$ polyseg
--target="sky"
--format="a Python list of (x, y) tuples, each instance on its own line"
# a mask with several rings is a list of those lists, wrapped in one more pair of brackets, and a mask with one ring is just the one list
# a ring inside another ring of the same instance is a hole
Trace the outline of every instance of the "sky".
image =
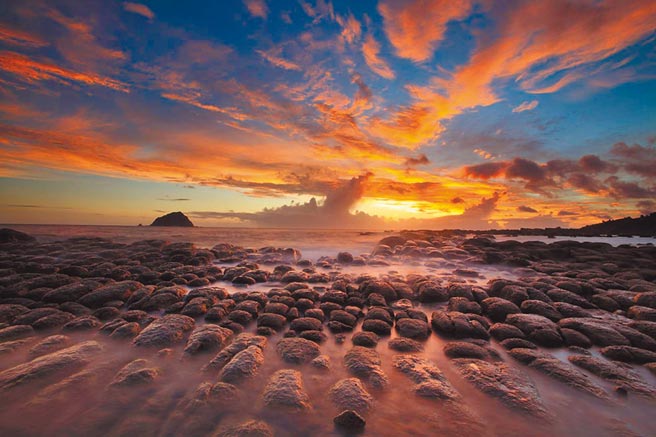
[(576, 227), (609, 219), (650, 213), (656, 210), (656, 8), (654, 0), (361, 0), (357, 1), (295, 0), (153, 1), (149, 2), (8, 0), (0, 3), (0, 223), (147, 224), (163, 213), (181, 210), (200, 226), (367, 228), (463, 228)]

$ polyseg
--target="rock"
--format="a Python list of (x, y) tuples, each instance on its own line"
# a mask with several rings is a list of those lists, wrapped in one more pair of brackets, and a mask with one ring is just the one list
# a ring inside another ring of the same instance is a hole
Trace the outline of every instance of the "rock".
[(635, 305), (629, 308), (627, 312), (627, 316), (632, 319), (642, 321), (647, 321), (656, 322), (656, 310), (651, 308)]
[(240, 425), (219, 430), (216, 437), (273, 437), (274, 434), (270, 427), (264, 422), (256, 420), (251, 420)]
[(267, 342), (266, 337), (244, 333), (236, 336), (232, 342), (221, 351), (205, 366), (204, 370), (221, 370), (235, 355), (251, 346), (256, 346), (263, 350)]
[(558, 330), (558, 325), (545, 317), (535, 314), (511, 314), (506, 319), (506, 323), (513, 325), (519, 328), (529, 339), (542, 346), (549, 347), (558, 347), (563, 344), (563, 340)]
[(493, 322), (504, 322), (509, 314), (516, 314), (521, 312), (518, 306), (510, 301), (497, 297), (492, 297), (485, 299), (481, 302), (481, 306), (483, 309), (483, 313), (487, 315)]
[(0, 323), (5, 323), (9, 324), (14, 322), (17, 317), (30, 311), (28, 308), (22, 305), (10, 304), (0, 304)]
[(447, 306), (448, 311), (455, 311), (465, 313), (482, 314), (482, 309), (479, 303), (470, 300), (465, 297), (451, 297), (449, 300), (448, 308)]
[(381, 367), (381, 361), (377, 352), (371, 349), (359, 346), (354, 346), (351, 350), (346, 353), (344, 357), (344, 362), (348, 371), (354, 375), (359, 377), (368, 378), (370, 383), (375, 387), (382, 388), (387, 385), (387, 378)]
[(93, 356), (99, 353), (102, 349), (98, 343), (94, 341), (87, 341), (75, 345), (65, 349), (36, 358), (28, 362), (0, 372), (0, 391), (6, 391), (24, 385), (33, 381), (39, 381), (57, 375), (68, 374), (80, 369), (88, 364)]
[(394, 358), (393, 366), (409, 377), (416, 385), (415, 392), (421, 396), (453, 401), (461, 398), (458, 393), (448, 381), (439, 368), (429, 361), (412, 355), (399, 355)]
[(43, 339), (32, 347), (28, 352), (29, 357), (34, 358), (46, 354), (54, 352), (63, 348), (67, 346), (71, 343), (71, 338), (65, 335), (53, 335)]
[[(286, 316), (280, 314), (274, 313), (268, 313), (264, 313), (259, 315), (257, 321), (258, 327), (262, 326), (271, 328), (277, 331), (281, 331), (287, 322)], [(287, 313), (287, 310), (284, 311)]]
[(114, 339), (131, 339), (137, 336), (141, 331), (141, 326), (136, 322), (130, 322), (128, 323), (124, 323), (117, 327), (111, 332), (110, 337)]
[(570, 355), (568, 358), (570, 362), (586, 370), (603, 379), (623, 387), (629, 391), (647, 397), (656, 397), (656, 390), (642, 381), (639, 376), (628, 368), (606, 360), (589, 355), (580, 355)]
[(85, 280), (83, 281), (65, 285), (50, 291), (43, 296), (42, 300), (46, 302), (63, 303), (76, 301), (85, 295), (93, 291), (101, 286), (101, 283), (91, 280)]
[(602, 399), (607, 399), (608, 396), (604, 390), (589, 379), (587, 375), (577, 370), (571, 366), (548, 354), (531, 349), (526, 349), (516, 348), (509, 351), (510, 355), (533, 368), (578, 390)]
[(561, 328), (560, 331), (566, 345), (569, 346), (575, 346), (585, 348), (589, 348), (592, 346), (592, 342), (583, 334), (575, 330), (567, 328)]
[(277, 371), (273, 374), (265, 388), (262, 396), (264, 405), (271, 408), (276, 408), (289, 409), (297, 411), (307, 410), (311, 408), (308, 395), (305, 392), (302, 381), (301, 373), (295, 370), (285, 369)]
[(373, 332), (362, 331), (357, 333), (353, 335), (352, 339), (353, 345), (374, 348), (376, 347), (379, 341), (378, 335)]
[(34, 335), (34, 329), (29, 325), (15, 325), (0, 329), (0, 342), (10, 341), (23, 338), (29, 337)]
[(551, 305), (545, 302), (538, 300), (529, 300), (522, 301), (521, 307), (522, 312), (532, 314), (537, 314), (556, 322), (562, 318), (561, 314)]
[(427, 339), (430, 334), (430, 328), (427, 322), (420, 320), (405, 318), (397, 321), (396, 326), (397, 330), (401, 336), (413, 339), (419, 340), (423, 340)]
[(503, 349), (510, 350), (515, 348), (538, 349), (536, 345), (527, 340), (522, 339), (518, 338), (510, 338), (504, 340), (500, 342), (501, 346), (505, 348)]
[(95, 329), (101, 326), (101, 322), (95, 317), (88, 315), (74, 318), (65, 324), (62, 329), (65, 331), (85, 331)]
[(535, 386), (531, 380), (521, 372), (512, 368), (501, 362), (491, 362), (475, 359), (456, 359), (452, 361), (463, 377), (482, 392), (498, 399), (509, 407), (528, 414), (534, 417), (544, 419), (549, 417), (544, 405)]
[(320, 355), (311, 361), (310, 364), (314, 367), (318, 369), (326, 370), (330, 369), (330, 357), (326, 355)]
[(148, 363), (145, 359), (138, 359), (129, 363), (119, 370), (110, 383), (108, 387), (130, 387), (138, 385), (143, 385), (152, 383), (159, 375), (159, 370), (155, 368), (151, 368), (147, 367)]
[(339, 322), (348, 326), (352, 328), (357, 324), (357, 318), (353, 315), (345, 311), (341, 310), (333, 310), (330, 314), (330, 320)]
[(628, 363), (641, 364), (652, 362), (656, 362), (656, 353), (635, 347), (623, 345), (616, 346), (609, 346), (605, 347), (600, 350), (601, 354), (612, 360), (624, 362)]
[(172, 346), (183, 341), (186, 334), (194, 328), (195, 323), (193, 318), (186, 316), (174, 314), (169, 314), (154, 321), (148, 326), (134, 339), (133, 344), (140, 347), (148, 347), (163, 348)]
[(424, 348), (423, 344), (415, 340), (408, 338), (403, 338), (402, 337), (393, 339), (388, 342), (388, 347), (393, 350), (401, 352), (421, 352)]
[(487, 359), (489, 356), (487, 350), (484, 348), (475, 344), (467, 342), (447, 342), (444, 347), (443, 350), (446, 356), (450, 358), (468, 358)]
[(189, 355), (195, 355), (199, 353), (210, 353), (222, 349), (233, 336), (233, 331), (226, 328), (215, 325), (203, 325), (194, 330), (189, 337), (184, 350), (184, 354)]
[(356, 412), (351, 410), (346, 410), (341, 413), (335, 417), (333, 419), (334, 424), (338, 427), (346, 430), (355, 432), (360, 431), (365, 428), (366, 424), (365, 419)]
[(129, 299), (133, 292), (142, 287), (141, 283), (134, 281), (123, 281), (106, 285), (96, 289), (93, 291), (84, 295), (78, 299), (78, 302), (83, 305), (90, 308), (98, 308), (111, 301), (126, 301)]
[(294, 320), (290, 323), (290, 328), (298, 333), (305, 331), (310, 330), (318, 331), (322, 329), (322, 323), (321, 321), (311, 317), (302, 317)]
[(445, 302), (449, 299), (449, 295), (447, 290), (435, 283), (429, 282), (423, 282), (418, 287), (418, 300), (423, 303)]
[(489, 330), (489, 334), (498, 341), (502, 341), (510, 338), (514, 338), (525, 339), (525, 334), (517, 327), (509, 324), (503, 323), (496, 323), (491, 326)]
[(340, 410), (346, 409), (356, 411), (360, 413), (365, 413), (373, 407), (373, 397), (367, 391), (360, 380), (356, 378), (347, 378), (339, 381), (330, 388), (329, 397), (333, 404)]
[(489, 339), (489, 334), (476, 315), (453, 312), (436, 311), (431, 314), (431, 326), (436, 332), (444, 336), (456, 338), (470, 338)]
[(389, 336), (391, 333), (392, 325), (382, 320), (374, 319), (364, 320), (362, 327), (362, 330), (365, 331), (373, 332), (379, 335), (384, 336)]
[(163, 216), (158, 217), (152, 222), (150, 226), (156, 226), (179, 227), (194, 227), (193, 223), (181, 212), (173, 212), (167, 214)]
[(337, 255), (337, 262), (341, 263), (342, 264), (349, 264), (353, 262), (353, 255), (348, 252), (339, 252)]
[(630, 341), (610, 326), (609, 324), (599, 319), (585, 318), (566, 318), (559, 320), (558, 325), (562, 328), (566, 328), (578, 331), (585, 335), (594, 344), (598, 346), (625, 345), (630, 345)]
[(32, 327), (36, 330), (46, 330), (62, 326), (75, 319), (75, 316), (69, 313), (63, 312), (58, 310), (53, 313), (43, 317), (32, 323)]
[(244, 379), (252, 377), (256, 374), (259, 368), (264, 361), (264, 356), (261, 347), (256, 345), (252, 345), (234, 355), (234, 356), (221, 370), (219, 377), (222, 381), (235, 384), (238, 383)]
[(317, 344), (309, 340), (301, 338), (284, 338), (277, 343), (276, 348), (278, 353), (284, 361), (294, 364), (303, 364), (308, 363), (313, 359), (320, 355), (320, 350)]

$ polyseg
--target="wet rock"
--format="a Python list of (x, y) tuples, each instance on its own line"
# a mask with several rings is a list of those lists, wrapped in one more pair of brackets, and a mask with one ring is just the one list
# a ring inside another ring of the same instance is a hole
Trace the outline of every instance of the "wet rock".
[(537, 349), (537, 346), (529, 341), (519, 338), (509, 338), (500, 342), (501, 346), (505, 348), (503, 349), (510, 350), (516, 348)]
[(21, 315), (30, 312), (28, 308), (22, 305), (10, 304), (0, 304), (0, 323), (8, 323), (6, 324), (14, 323), (15, 319)]
[(563, 317), (568, 318), (584, 318), (589, 317), (589, 312), (586, 310), (578, 306), (563, 302), (554, 302), (553, 305), (556, 309)]
[(372, 385), (377, 388), (384, 388), (387, 384), (387, 378), (381, 367), (381, 361), (378, 353), (371, 349), (359, 346), (354, 346), (351, 350), (346, 353), (344, 357), (344, 362), (347, 369), (351, 373), (356, 376), (367, 378)]
[(357, 317), (352, 314), (342, 310), (335, 310), (330, 313), (330, 320), (339, 322), (348, 326), (352, 328), (356, 325), (357, 321)]
[(0, 391), (6, 391), (30, 383), (48, 378), (55, 375), (64, 375), (80, 369), (88, 364), (93, 356), (101, 352), (102, 349), (98, 343), (94, 341), (87, 341), (75, 345), (68, 348), (39, 357), (28, 362), (0, 372)]
[(245, 379), (254, 376), (257, 372), (259, 368), (264, 361), (264, 356), (261, 347), (256, 345), (252, 345), (237, 353), (233, 357), (221, 370), (219, 377), (222, 381), (235, 384), (240, 382)]
[(399, 355), (394, 358), (393, 366), (409, 377), (416, 384), (415, 391), (418, 395), (425, 397), (437, 398), (444, 400), (458, 400), (460, 397), (458, 393), (448, 381), (439, 368), (429, 361), (412, 355)]
[(547, 375), (564, 383), (577, 390), (585, 392), (593, 396), (603, 399), (609, 398), (604, 390), (589, 379), (587, 375), (577, 370), (573, 367), (546, 353), (531, 349), (525, 349), (517, 348), (509, 351), (510, 355), (532, 368), (536, 369)]
[(448, 311), (455, 311), (465, 313), (482, 314), (482, 309), (480, 305), (476, 302), (468, 299), (464, 297), (451, 297), (449, 300), (448, 308), (447, 306)]
[(140, 385), (144, 385), (152, 383), (159, 375), (159, 369), (148, 367), (148, 362), (143, 359), (138, 359), (129, 363), (119, 370), (110, 383), (108, 387), (130, 387)]
[(382, 336), (389, 336), (391, 333), (392, 326), (388, 323), (382, 320), (374, 319), (364, 320), (362, 327), (362, 330), (372, 332)]
[(516, 326), (527, 336), (527, 338), (542, 346), (549, 347), (558, 347), (563, 344), (563, 340), (558, 330), (558, 325), (545, 317), (535, 314), (511, 314), (506, 319), (506, 323)]
[(327, 335), (321, 331), (312, 330), (308, 330), (300, 333), (298, 335), (299, 338), (303, 338), (314, 342), (320, 344), (327, 340)]
[(646, 321), (656, 322), (656, 310), (651, 308), (635, 305), (629, 308), (627, 312), (627, 316), (632, 319)]
[(0, 344), (0, 355), (8, 354), (13, 352), (30, 343), (32, 339), (28, 337), (27, 339), (23, 339), (4, 342)]
[(486, 328), (482, 325), (480, 320), (474, 315), (455, 312), (434, 311), (431, 316), (431, 326), (436, 332), (444, 336), (456, 338), (476, 338), (488, 340), (489, 336)]
[(216, 435), (218, 437), (273, 437), (274, 435), (272, 429), (264, 422), (257, 420), (251, 420), (240, 425), (219, 430)]
[(341, 410), (353, 410), (364, 414), (372, 408), (374, 399), (367, 391), (360, 380), (357, 378), (347, 378), (339, 381), (332, 386), (329, 391), (329, 398), (336, 407)]
[(646, 321), (632, 321), (627, 325), (631, 328), (643, 333), (643, 334), (647, 335), (656, 340), (656, 322)]
[(408, 338), (403, 338), (402, 337), (393, 339), (388, 342), (388, 347), (393, 350), (401, 352), (421, 352), (424, 348), (423, 344), (415, 340)]
[(578, 306), (585, 309), (590, 309), (595, 308), (594, 305), (589, 302), (584, 298), (570, 291), (565, 290), (561, 289), (554, 289), (547, 291), (547, 295), (555, 302), (564, 302), (573, 305)]
[(625, 345), (630, 345), (630, 341), (614, 329), (607, 323), (601, 320), (589, 318), (567, 318), (559, 321), (558, 323), (561, 328), (566, 328), (578, 331), (585, 335), (594, 344), (598, 346)]
[(485, 299), (481, 302), (481, 306), (483, 309), (483, 313), (489, 317), (493, 322), (504, 322), (509, 314), (516, 314), (521, 312), (518, 306), (512, 302), (498, 297), (492, 297)]
[(320, 355), (311, 361), (309, 364), (318, 369), (325, 370), (329, 370), (331, 366), (330, 365), (330, 357), (326, 355)]
[(366, 425), (365, 419), (356, 412), (352, 410), (346, 410), (341, 413), (333, 418), (334, 425), (348, 431), (356, 432), (360, 431), (364, 429)]
[(562, 318), (561, 314), (551, 305), (545, 302), (538, 300), (530, 300), (530, 299), (522, 302), (520, 307), (522, 312), (532, 314), (537, 314), (556, 322)]
[(423, 303), (445, 302), (449, 299), (449, 295), (447, 290), (439, 285), (435, 283), (429, 282), (425, 282), (418, 285), (417, 289), (418, 295), (418, 300)]
[(578, 331), (572, 329), (566, 328), (561, 328), (560, 331), (566, 345), (569, 346), (575, 346), (585, 348), (589, 348), (592, 346), (592, 342), (583, 334)]
[(120, 316), (120, 312), (117, 308), (111, 307), (102, 307), (95, 310), (91, 315), (103, 321), (111, 320), (116, 318)]
[(320, 350), (317, 344), (309, 340), (302, 338), (284, 338), (277, 343), (276, 348), (278, 353), (284, 361), (294, 364), (303, 364), (308, 363), (313, 359), (320, 355)]
[(396, 327), (397, 330), (401, 336), (413, 339), (419, 340), (423, 340), (427, 339), (430, 334), (430, 326), (425, 322), (421, 320), (412, 319), (408, 318), (397, 320)]
[(491, 362), (475, 359), (456, 359), (452, 361), (463, 377), (482, 392), (498, 399), (509, 407), (538, 418), (548, 419), (548, 414), (536, 388), (532, 381), (520, 371), (516, 370), (501, 362)]
[(57, 310), (58, 311), (48, 315), (40, 318), (31, 325), (36, 330), (46, 330), (62, 326), (75, 319), (75, 316), (69, 313), (64, 312)]
[(369, 332), (363, 331), (364, 332), (359, 332), (353, 335), (352, 339), (352, 343), (357, 346), (361, 346), (365, 347), (374, 348), (377, 346), (379, 339), (378, 335), (373, 332)]
[(15, 340), (28, 337), (34, 335), (34, 329), (29, 325), (15, 325), (0, 329), (0, 342), (3, 342)]
[(220, 370), (229, 362), (230, 362), (235, 355), (251, 346), (256, 346), (263, 350), (267, 342), (266, 337), (244, 333), (236, 336), (233, 341), (222, 350), (205, 366), (204, 370), (208, 371), (211, 370)]
[(290, 328), (298, 333), (309, 330), (320, 331), (323, 327), (321, 321), (311, 317), (302, 317), (294, 320), (290, 323)]
[(359, 291), (364, 294), (365, 297), (373, 293), (379, 294), (383, 296), (387, 302), (392, 302), (397, 300), (398, 298), (397, 294), (393, 286), (387, 282), (379, 280), (371, 280), (369, 281), (365, 281), (360, 284)]
[(102, 285), (99, 282), (91, 280), (85, 280), (83, 281), (65, 285), (52, 290), (45, 294), (42, 299), (44, 302), (63, 303), (76, 301), (85, 295), (97, 289)]
[(504, 323), (495, 323), (489, 328), (489, 333), (492, 337), (498, 341), (502, 341), (510, 338), (514, 338), (525, 339), (525, 334), (516, 326)]
[(518, 306), (524, 301), (529, 299), (529, 296), (527, 292), (526, 288), (516, 285), (506, 285), (501, 288), (498, 293), (498, 297), (511, 302)]
[(101, 326), (101, 322), (95, 317), (88, 315), (75, 318), (65, 324), (62, 329), (65, 331), (86, 331), (95, 329)]
[(629, 346), (621, 345), (619, 346), (610, 346), (602, 348), (600, 351), (605, 357), (609, 359), (628, 363), (641, 364), (652, 362), (656, 362), (656, 353), (635, 347)]
[(127, 301), (134, 291), (142, 287), (141, 283), (134, 281), (123, 281), (103, 286), (85, 295), (78, 299), (78, 302), (83, 305), (90, 308), (97, 308), (101, 307), (107, 302), (120, 300), (121, 301)]
[(138, 335), (141, 331), (141, 326), (136, 322), (130, 322), (128, 323), (124, 323), (118, 326), (111, 332), (110, 337), (114, 339), (132, 339)]
[(475, 344), (467, 342), (448, 342), (443, 348), (444, 354), (448, 357), (453, 359), (456, 358), (468, 358), (487, 359), (489, 356), (487, 350), (484, 348)]
[[(258, 327), (268, 327), (278, 331), (282, 330), (285, 325), (287, 321), (286, 317), (280, 314), (274, 313), (268, 313), (264, 313), (259, 315), (257, 321)], [(285, 309), (285, 313), (287, 312)]]
[(211, 353), (223, 348), (233, 336), (233, 331), (217, 325), (204, 325), (197, 328), (191, 333), (184, 349), (184, 354), (189, 355), (195, 355), (201, 353)]
[(603, 379), (611, 382), (625, 388), (630, 392), (649, 397), (656, 397), (656, 390), (641, 380), (639, 376), (628, 368), (613, 362), (589, 355), (578, 355), (570, 355), (568, 358), (570, 362), (586, 370)]
[(140, 347), (151, 347), (160, 348), (169, 347), (183, 341), (186, 334), (194, 328), (195, 323), (193, 318), (186, 316), (174, 314), (170, 314), (154, 321), (148, 326), (134, 339), (133, 344)]
[(309, 398), (304, 389), (300, 372), (288, 369), (284, 369), (278, 371), (272, 375), (264, 390), (262, 397), (264, 405), (270, 408), (276, 408), (289, 409), (297, 411), (307, 410), (311, 408)]
[(71, 343), (71, 338), (65, 335), (53, 335), (43, 339), (33, 346), (28, 352), (28, 356), (32, 359), (36, 357), (54, 352), (63, 348), (67, 346)]

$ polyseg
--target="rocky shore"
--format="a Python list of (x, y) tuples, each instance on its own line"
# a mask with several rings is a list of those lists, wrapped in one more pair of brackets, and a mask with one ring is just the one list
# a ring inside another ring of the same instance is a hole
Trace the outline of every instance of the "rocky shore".
[(384, 238), (367, 254), (340, 253), (310, 262), (295, 248), (245, 248), (225, 243), (206, 248), (157, 240), (120, 244), (100, 238), (77, 238), (45, 244), (21, 233), (3, 230), (0, 245), (0, 388), (5, 406), (0, 414), (1, 435), (209, 435), (236, 436), (369, 434), (464, 435), (655, 435), (656, 429), (650, 414), (656, 402), (656, 246), (613, 246), (604, 243), (496, 241), (483, 235), (469, 239), (430, 232), (406, 232)]

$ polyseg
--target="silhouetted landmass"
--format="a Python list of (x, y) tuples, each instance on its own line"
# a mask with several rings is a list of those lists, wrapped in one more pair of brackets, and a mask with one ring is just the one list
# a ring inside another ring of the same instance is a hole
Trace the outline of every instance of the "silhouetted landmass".
[(35, 238), (25, 233), (11, 229), (7, 228), (2, 228), (4, 229), (0, 229), (0, 243), (16, 242), (23, 241), (34, 241)]
[(641, 235), (656, 236), (656, 213), (642, 216), (638, 218), (634, 218), (628, 217), (621, 219), (605, 221), (601, 223), (580, 228), (580, 231), (585, 233), (619, 235)]
[(156, 218), (150, 226), (159, 226), (182, 227), (192, 227), (194, 226), (187, 216), (186, 216), (181, 212), (173, 212), (157, 218)]
[(597, 224), (585, 226), (581, 228), (531, 228), (509, 229), (472, 230), (462, 229), (426, 230), (404, 230), (403, 234), (414, 235), (414, 238), (419, 238), (419, 234), (427, 233), (441, 235), (445, 236), (474, 234), (479, 235), (489, 234), (515, 236), (546, 236), (550, 237), (563, 236), (567, 237), (584, 236), (631, 236), (656, 237), (656, 213), (652, 213), (638, 218), (626, 218), (606, 221)]

